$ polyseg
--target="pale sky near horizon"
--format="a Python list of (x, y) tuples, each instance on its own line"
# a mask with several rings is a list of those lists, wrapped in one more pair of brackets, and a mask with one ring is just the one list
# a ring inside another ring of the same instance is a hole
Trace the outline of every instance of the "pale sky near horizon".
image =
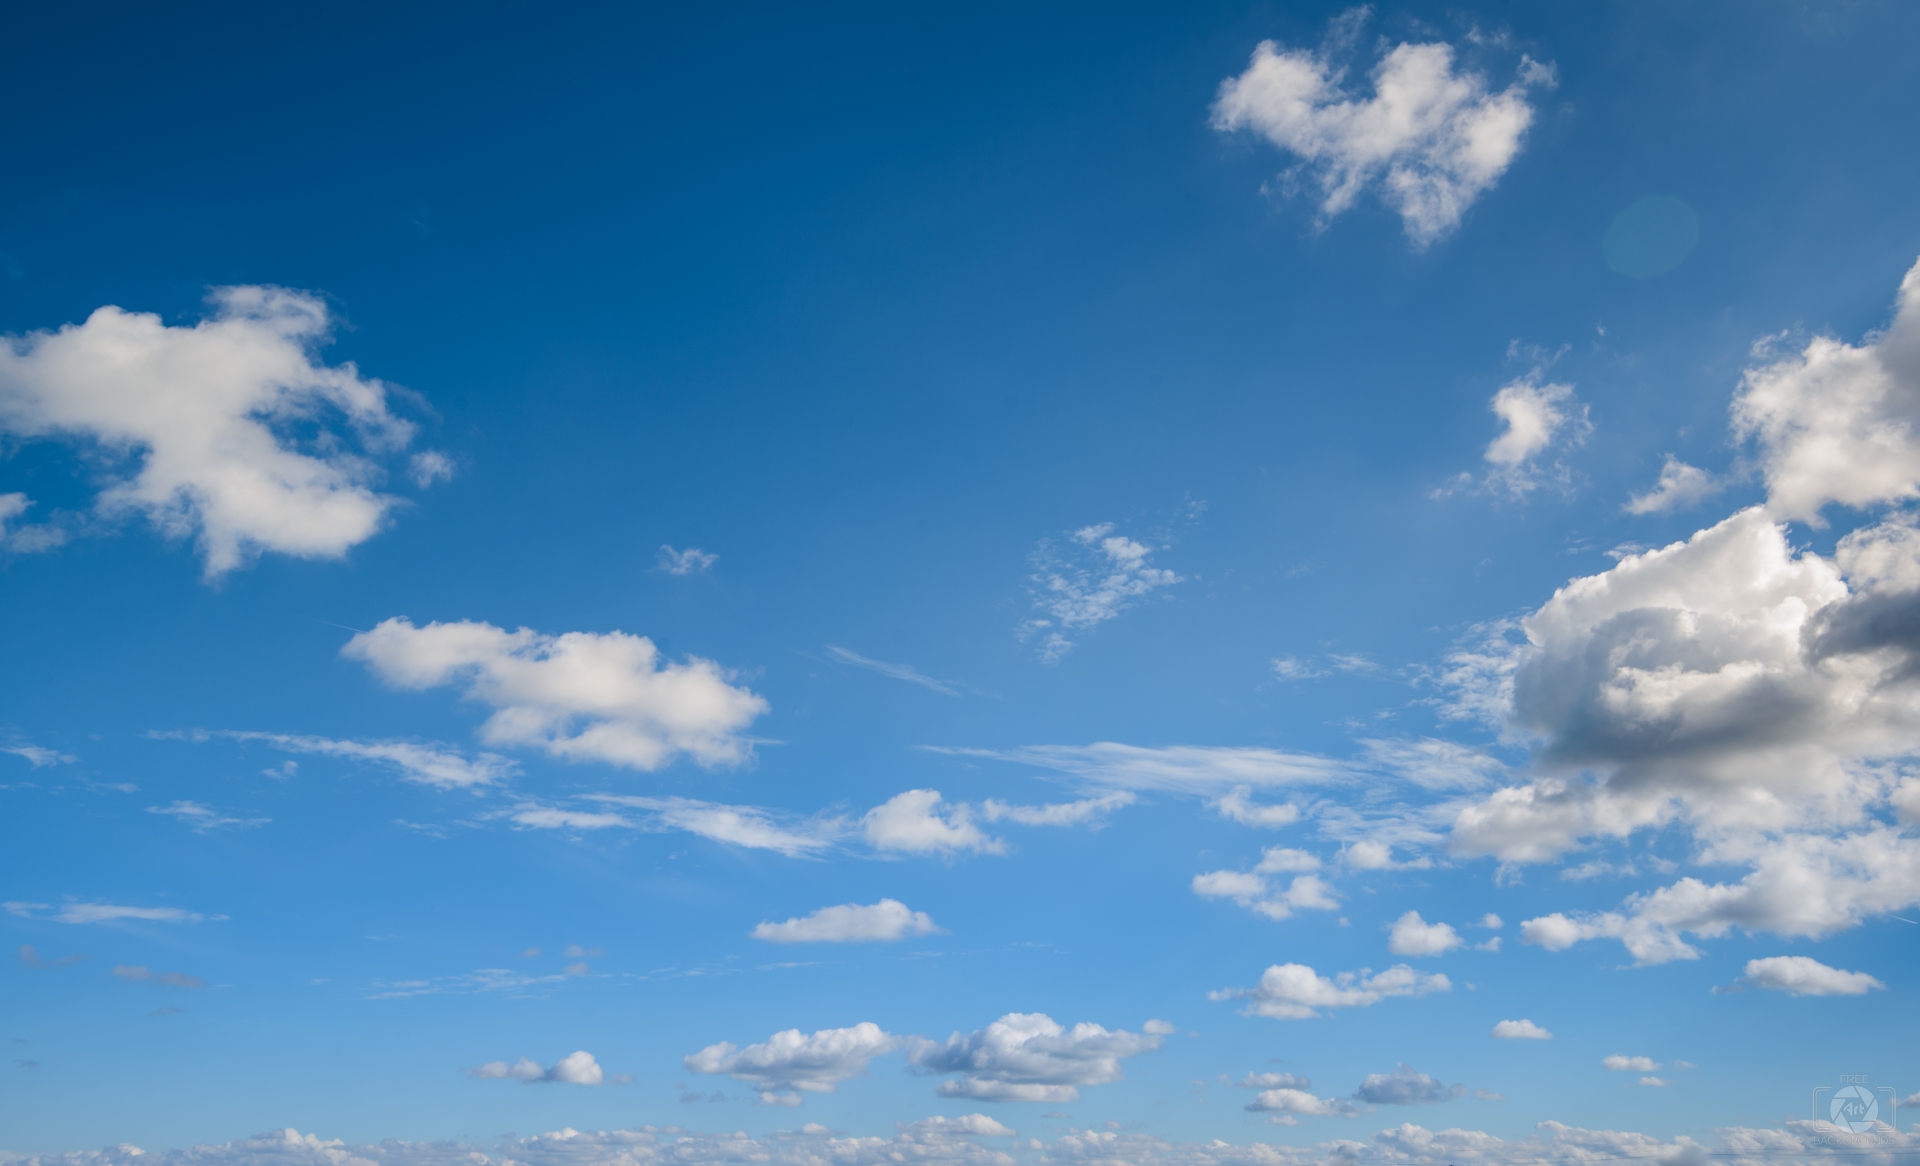
[(1920, 9), (1863, 4), (443, 7), (37, 9), (0, 46), (0, 90), (15, 113), (0, 212), (0, 1165), (583, 1163), (1304, 1165), (1883, 1160), (1920, 1149), (1894, 1105), (1920, 1094), (1920, 368)]

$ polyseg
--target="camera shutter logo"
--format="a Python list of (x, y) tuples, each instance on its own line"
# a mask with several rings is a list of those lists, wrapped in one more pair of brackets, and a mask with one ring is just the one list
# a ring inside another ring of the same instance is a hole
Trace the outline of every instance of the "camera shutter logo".
[(1834, 1125), (1847, 1127), (1856, 1133), (1866, 1133), (1873, 1129), (1878, 1118), (1878, 1099), (1864, 1086), (1852, 1085), (1837, 1090), (1830, 1100), (1830, 1119)]

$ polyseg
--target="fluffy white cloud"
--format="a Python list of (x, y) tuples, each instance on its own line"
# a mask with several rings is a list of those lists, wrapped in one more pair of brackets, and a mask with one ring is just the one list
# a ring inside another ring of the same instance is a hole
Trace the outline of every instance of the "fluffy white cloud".
[(1252, 801), (1250, 787), (1238, 786), (1211, 803), (1220, 816), (1243, 825), (1264, 828), (1276, 828), (1290, 824), (1300, 819), (1300, 811), (1297, 806), (1289, 803), (1274, 805), (1257, 804)]
[(1644, 1056), (1630, 1056), (1619, 1054), (1614, 1054), (1603, 1058), (1602, 1067), (1609, 1071), (1626, 1071), (1646, 1073), (1657, 1071), (1662, 1067), (1660, 1063)]
[(1624, 508), (1629, 514), (1644, 515), (1687, 508), (1718, 492), (1724, 486), (1704, 470), (1681, 461), (1667, 454), (1656, 486), (1650, 491), (1632, 496)]
[(678, 550), (669, 545), (662, 545), (658, 559), (659, 568), (671, 574), (682, 576), (706, 572), (720, 557), (697, 548)]
[(1371, 71), (1374, 95), (1359, 100), (1343, 87), (1346, 69), (1328, 51), (1290, 50), (1266, 40), (1257, 46), (1247, 71), (1222, 83), (1212, 111), (1212, 124), (1221, 131), (1249, 129), (1301, 159), (1298, 170), (1319, 188), (1322, 224), (1348, 209), (1370, 188), (1402, 217), (1407, 236), (1421, 248), (1453, 230), (1472, 203), (1495, 183), (1517, 155), (1534, 114), (1526, 93), (1531, 84), (1551, 85), (1552, 69), (1523, 58), (1519, 81), (1496, 93), (1481, 74), (1456, 67), (1454, 48), (1444, 43), (1398, 44)]
[(685, 753), (704, 767), (741, 764), (750, 756), (752, 746), (742, 733), (769, 705), (749, 690), (731, 685), (719, 665), (697, 657), (663, 665), (652, 640), (620, 632), (543, 635), (524, 628), (511, 632), (490, 624), (467, 621), (419, 626), (395, 617), (351, 638), (341, 655), (364, 662), (389, 685), (413, 690), (461, 682), (466, 696), (496, 709), (481, 729), (482, 738), (492, 744), (534, 745), (561, 759), (602, 761), (652, 771)]
[(959, 696), (960, 692), (947, 683), (931, 677), (908, 665), (875, 660), (852, 651), (835, 645), (827, 645), (827, 653), (835, 661), (870, 670), (892, 678), (915, 684), (946, 695)]
[(188, 825), (197, 833), (203, 833), (222, 828), (238, 828), (242, 829), (264, 825), (271, 822), (271, 818), (237, 818), (225, 816), (205, 805), (187, 800), (180, 800), (165, 806), (147, 806), (147, 812), (173, 817)]
[(1491, 1031), (1491, 1035), (1496, 1039), (1511, 1040), (1547, 1040), (1553, 1038), (1551, 1032), (1527, 1019), (1509, 1020), (1498, 1021)]
[(782, 923), (762, 922), (750, 932), (752, 938), (776, 943), (889, 941), (940, 932), (928, 913), (913, 911), (897, 900), (886, 898), (872, 905), (846, 904), (822, 908), (806, 916), (791, 918)]
[[(1317, 875), (1310, 873), (1320, 867), (1319, 857), (1297, 849), (1275, 847), (1264, 850), (1262, 860), (1250, 871), (1223, 870), (1196, 875), (1191, 882), (1192, 891), (1203, 897), (1232, 899), (1238, 905), (1266, 918), (1278, 921), (1288, 918), (1297, 909), (1333, 910), (1338, 906), (1329, 886)], [(1280, 888), (1275, 875), (1295, 873), (1284, 889)]]
[(972, 809), (964, 803), (952, 804), (944, 813), (940, 808), (944, 801), (936, 790), (917, 789), (907, 791), (870, 810), (862, 819), (863, 833), (869, 844), (880, 850), (950, 854), (962, 851), (1001, 853), (1006, 849), (1003, 841), (988, 836), (972, 823)]
[(1409, 910), (1397, 919), (1390, 929), (1389, 948), (1391, 954), (1417, 956), (1437, 955), (1461, 946), (1464, 942), (1455, 930), (1446, 923), (1427, 924), (1417, 911)]
[(1780, 956), (1750, 960), (1745, 966), (1745, 981), (1759, 988), (1786, 992), (1799, 996), (1862, 995), (1872, 990), (1886, 988), (1885, 984), (1867, 973), (1847, 971), (1831, 967), (1805, 956)]
[[(376, 493), (376, 457), (405, 448), (414, 428), (387, 410), (387, 387), (348, 364), (327, 367), (314, 359), (332, 329), (327, 307), (318, 297), (271, 287), (228, 287), (211, 292), (212, 316), (193, 326), (168, 327), (158, 316), (102, 306), (82, 324), (0, 341), (0, 428), (18, 437), (84, 442), (120, 460), (124, 468), (99, 495), (95, 508), (104, 515), (142, 512), (170, 535), (197, 537), (209, 579), (219, 577), (263, 550), (309, 558), (337, 557), (378, 531), (396, 499)], [(319, 434), (303, 439), (297, 432), (319, 421)], [(344, 428), (326, 426), (335, 417), (347, 422)]]
[(1483, 453), (1492, 470), (1491, 483), (1518, 497), (1537, 487), (1542, 482), (1535, 460), (1558, 440), (1566, 439), (1578, 443), (1591, 428), (1585, 406), (1576, 406), (1572, 386), (1558, 383), (1539, 384), (1533, 375), (1514, 380), (1497, 391), (1489, 405), (1505, 427)]
[(219, 738), (263, 743), (286, 752), (328, 756), (379, 764), (395, 769), (404, 780), (445, 789), (473, 789), (498, 784), (517, 772), (518, 766), (508, 759), (488, 752), (469, 757), (451, 749), (398, 741), (359, 741), (332, 739), (318, 736), (247, 731), (194, 732), (182, 734), (157, 734), (197, 741)]
[(1341, 973), (1334, 977), (1321, 976), (1307, 965), (1288, 963), (1268, 967), (1256, 987), (1218, 990), (1208, 994), (1214, 1001), (1247, 1000), (1243, 1015), (1289, 1020), (1321, 1016), (1319, 1009), (1369, 1006), (1389, 997), (1413, 997), (1451, 989), (1451, 981), (1443, 974), (1422, 973), (1402, 963), (1375, 974), (1370, 969)]
[(813, 855), (830, 848), (847, 832), (843, 817), (799, 817), (757, 807), (721, 804), (677, 797), (662, 798), (618, 795), (586, 795), (586, 800), (644, 810), (655, 827), (685, 831), (731, 845), (771, 850), (791, 856)]
[(1071, 1102), (1078, 1099), (1078, 1087), (1099, 1085), (1123, 1079), (1121, 1060), (1159, 1049), (1164, 1035), (1151, 1030), (1137, 1034), (1083, 1022), (1067, 1030), (1044, 1014), (1009, 1013), (973, 1034), (952, 1033), (944, 1043), (916, 1037), (909, 1040), (907, 1060), (926, 1073), (963, 1075), (943, 1082), (936, 1091), (941, 1096), (993, 1101)]
[[(1335, 1098), (1321, 1098), (1309, 1092), (1303, 1087), (1278, 1087), (1264, 1090), (1242, 1108), (1249, 1111), (1277, 1114), (1287, 1117), (1341, 1116), (1346, 1117), (1358, 1116), (1361, 1111), (1351, 1101)], [(1295, 1124), (1283, 1120), (1281, 1124)]]
[(564, 1057), (547, 1068), (523, 1056), (511, 1064), (504, 1061), (489, 1062), (466, 1071), (470, 1076), (481, 1079), (510, 1079), (529, 1084), (544, 1082), (596, 1086), (603, 1083), (603, 1070), (592, 1054), (581, 1049)]
[(838, 1083), (866, 1072), (871, 1058), (895, 1050), (902, 1041), (869, 1021), (846, 1028), (820, 1030), (808, 1036), (796, 1028), (774, 1034), (762, 1043), (740, 1048), (723, 1041), (683, 1058), (683, 1066), (693, 1073), (726, 1074), (757, 1086), (763, 1104), (799, 1105), (798, 1092), (834, 1092)]
[(1113, 523), (1092, 525), (1071, 533), (1066, 547), (1044, 539), (1034, 557), (1034, 606), (1043, 615), (1024, 622), (1019, 629), (1022, 640), (1041, 636), (1040, 654), (1047, 662), (1055, 662), (1074, 647), (1064, 632), (1089, 628), (1114, 618), (1152, 592), (1185, 581), (1172, 571), (1151, 566), (1152, 549), (1130, 538), (1115, 534)]
[(1758, 442), (1770, 508), (1777, 516), (1823, 526), (1822, 510), (1832, 503), (1859, 508), (1920, 497), (1920, 436), (1914, 422), (1920, 415), (1920, 264), (1914, 265), (1901, 281), (1890, 326), (1857, 346), (1829, 337), (1814, 338), (1797, 354), (1747, 371), (1732, 406), (1735, 433)]
[(31, 553), (53, 549), (66, 541), (66, 533), (55, 525), (24, 525), (14, 521), (34, 505), (26, 493), (0, 493), (0, 549), (17, 553)]
[(1448, 1086), (1427, 1074), (1419, 1073), (1403, 1062), (1393, 1074), (1368, 1074), (1354, 1095), (1357, 1100), (1370, 1104), (1410, 1105), (1443, 1102), (1463, 1097), (1468, 1089), (1463, 1085)]
[(1027, 826), (1069, 826), (1086, 823), (1097, 829), (1104, 825), (1106, 816), (1113, 811), (1133, 804), (1138, 799), (1130, 791), (1117, 791), (1067, 803), (1057, 803), (1038, 806), (1015, 805), (988, 798), (981, 806), (981, 815), (987, 822), (1010, 821)]
[(940, 1139), (964, 1136), (982, 1136), (989, 1137), (1012, 1136), (1017, 1132), (985, 1114), (975, 1113), (950, 1118), (938, 1114), (914, 1123), (896, 1123), (896, 1127), (902, 1134), (931, 1139)]
[(962, 756), (990, 758), (1064, 773), (1094, 785), (1138, 791), (1155, 791), (1210, 798), (1228, 794), (1236, 787), (1260, 788), (1333, 783), (1353, 779), (1361, 772), (1345, 763), (1314, 755), (1251, 747), (1183, 746), (1145, 747), (1099, 741), (1086, 746), (1030, 746), (1008, 750), (933, 747), (930, 751)]

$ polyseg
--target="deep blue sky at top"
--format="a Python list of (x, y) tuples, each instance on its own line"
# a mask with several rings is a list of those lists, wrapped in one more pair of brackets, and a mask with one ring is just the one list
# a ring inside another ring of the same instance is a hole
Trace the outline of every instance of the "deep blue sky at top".
[[(227, 1136), (324, 1117), (333, 1137), (489, 1132), (498, 1093), (450, 1076), (459, 1065), (592, 1039), (606, 1004), (476, 1022), (450, 1010), (410, 1028), (350, 1003), (300, 1004), (308, 977), (402, 978), (402, 959), (345, 950), (350, 937), (407, 931), (412, 966), (464, 971), (548, 919), (554, 948), (594, 925), (681, 963), (721, 959), (752, 921), (895, 893), (971, 943), (1059, 942), (1076, 950), (1072, 972), (930, 970), (913, 988), (940, 1008), (876, 1002), (891, 1030), (941, 1034), (1020, 1009), (1135, 1028), (1148, 1015), (1245, 1031), (1192, 1075), (1260, 1069), (1276, 1035), (1197, 997), (1283, 957), (1279, 930), (1186, 891), (1195, 862), (1244, 863), (1262, 840), (1182, 821), (1020, 840), (1035, 866), (922, 863), (805, 868), (755, 855), (710, 880), (655, 877), (637, 849), (500, 832), (427, 851), (387, 827), (458, 796), (406, 789), (365, 810), (343, 784), (315, 796), (244, 785), (272, 756), (148, 741), (145, 732), (200, 727), (469, 742), (477, 716), (447, 693), (395, 696), (336, 655), (349, 633), (392, 616), (640, 634), (736, 669), (772, 702), (755, 768), (623, 774), (526, 758), (533, 783), (857, 812), (913, 785), (1035, 803), (1062, 796), (1014, 767), (972, 766), (916, 747), (1087, 743), (1255, 745), (1346, 755), (1360, 723), (1429, 731), (1422, 690), (1367, 677), (1278, 686), (1273, 656), (1364, 651), (1391, 668), (1430, 664), (1472, 624), (1535, 606), (1570, 576), (1604, 570), (1608, 547), (1686, 537), (1702, 516), (1623, 516), (1668, 453), (1726, 468), (1725, 403), (1756, 337), (1794, 327), (1855, 337), (1885, 321), (1891, 289), (1920, 252), (1920, 85), (1911, 66), (1920, 10), (1892, 3), (1382, 6), (1369, 35), (1462, 42), (1470, 28), (1510, 32), (1512, 48), (1462, 51), (1503, 83), (1523, 51), (1558, 68), (1521, 155), (1452, 236), (1420, 252), (1372, 199), (1316, 233), (1309, 202), (1261, 194), (1284, 159), (1207, 125), (1208, 103), (1261, 39), (1312, 46), (1342, 4), (1166, 5), (20, 7), (0, 43), (0, 106), (11, 113), (0, 177), (0, 334), (60, 326), (109, 303), (190, 322), (210, 286), (263, 283), (324, 293), (346, 322), (327, 356), (419, 393), (426, 438), (459, 466), (341, 564), (271, 557), (210, 587), (191, 552), (141, 526), (0, 566), (0, 725), (160, 797), (310, 799), (303, 813), (267, 807), (286, 833), (199, 839), (128, 807), (55, 799), (6, 809), (0, 878), (29, 898), (165, 896), (263, 929), (190, 952), (255, 1009), (186, 1051), (114, 1027), (80, 991), (36, 1001), (36, 1041), (62, 1030), (123, 1067), (37, 1093), (14, 1149)], [(669, 1120), (679, 1057), (709, 1042), (850, 1023), (888, 973), (843, 983), (651, 1002), (666, 1032), (599, 1053), (663, 1102), (516, 1091), (506, 1127)], [(1089, 634), (1056, 666), (1016, 639), (1037, 542), (1111, 520), (1190, 582)], [(1516, 505), (1428, 492), (1480, 462), (1494, 389), (1565, 346), (1550, 375), (1576, 384), (1597, 429), (1573, 460), (1579, 493)], [(1343, 936), (1322, 920), (1288, 922), (1323, 970), (1382, 965), (1378, 924), (1410, 905), (1445, 913), (1470, 878), (1474, 909), (1524, 914), (1618, 901), (1620, 887), (1526, 886), (1496, 906), (1487, 864), (1402, 885)], [(1700, 248), (1669, 275), (1635, 282), (1605, 268), (1598, 241), (1622, 207), (1653, 193), (1683, 197), (1702, 217)], [(1501, 990), (1532, 1000), (1546, 972), (1612, 986), (1611, 1024), (1685, 1025), (1728, 963), (1643, 973), (1686, 978), (1684, 1005), (1628, 1001), (1616, 951), (1581, 951), (1577, 973), (1531, 950)], [(123, 1128), (98, 1116), (112, 1090), (222, 1058), (270, 1057), (280, 1041), (314, 1042), (280, 1082), (240, 1081), (228, 1101), (127, 1100)], [(1546, 1116), (1686, 1126), (1683, 1102), (1585, 1097), (1587, 1086), (1542, 1081), (1525, 1111), (1450, 1119), (1520, 1129)], [(69, 446), (9, 446), (0, 488), (83, 509), (90, 479)], [(1389, 1033), (1384, 1014), (1340, 1019), (1371, 1042), (1348, 1063), (1317, 1030), (1338, 1081), (1425, 1053), (1437, 1073), (1452, 1036)], [(961, 700), (825, 663), (829, 643), (966, 684)], [(1119, 925), (1214, 910), (1184, 955)], [(1718, 1121), (1778, 1118), (1736, 1078), (1714, 1085)], [(719, 554), (711, 575), (679, 579), (654, 569), (661, 543)], [(843, 1091), (809, 1106), (877, 1127), (895, 1111)], [(1744, 1000), (1702, 1022), (1700, 1042), (1736, 1041)], [(1520, 1094), (1475, 1052), (1447, 1074)], [(1179, 1118), (1178, 1136), (1291, 1136)], [(741, 1112), (704, 1120), (757, 1130), (802, 1117)], [(1836, 964), (1882, 941), (1858, 932), (1821, 951)], [(1087, 892), (1111, 876), (1148, 900)], [(370, 1047), (382, 1067), (345, 1076)]]

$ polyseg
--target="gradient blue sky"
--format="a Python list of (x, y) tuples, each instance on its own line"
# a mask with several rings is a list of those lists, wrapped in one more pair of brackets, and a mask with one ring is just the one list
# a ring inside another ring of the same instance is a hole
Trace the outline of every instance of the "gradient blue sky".
[[(1213, 1139), (1309, 1159), (1407, 1122), (1535, 1145), (1540, 1122), (1718, 1144), (1807, 1115), (1809, 1091), (1850, 1074), (1914, 1093), (1920, 903), (1920, 703), (1905, 656), (1920, 558), (1907, 507), (1920, 493), (1920, 153), (1920, 11), (1902, 4), (1195, 5), (140, 7), (16, 10), (0, 58), (10, 138), (0, 185), (0, 733), (0, 1152), (222, 1144), (286, 1126), (330, 1140), (455, 1139), (483, 1149), (545, 1131), (677, 1127), (769, 1139), (805, 1124), (964, 1155), (1175, 1160)], [(839, 1052), (797, 1109), (737, 1074), (692, 1072), (701, 1050), (866, 1024), (886, 1034), (871, 1062)], [(871, 942), (769, 942), (755, 926), (891, 899), (932, 921)], [(1361, 975), (1345, 999), (1232, 995), (1281, 965)], [(1039, 1012), (1067, 1029), (1039, 1067), (991, 1043), (998, 1018)], [(1382, 119), (1375, 74), (1424, 54), (1415, 124)], [(601, 1084), (488, 1078), (486, 1064), (557, 1061), (589, 1051)], [(977, 1033), (973, 1096), (927, 1039)], [(1295, 109), (1255, 83), (1265, 62), (1320, 81)], [(514, 686), (541, 680), (540, 723), (489, 721)], [(913, 1122), (978, 1113), (1007, 1128), (961, 1142)], [(447, 656), (425, 629), (466, 621), (498, 633)], [(374, 754), (399, 743), (440, 757), (442, 783)], [(1411, 994), (1351, 992), (1401, 964)], [(1495, 1039), (1497, 1022), (1526, 1019), (1552, 1039)], [(272, 498), (247, 473), (312, 475)], [(627, 655), (566, 673), (569, 647)]]

